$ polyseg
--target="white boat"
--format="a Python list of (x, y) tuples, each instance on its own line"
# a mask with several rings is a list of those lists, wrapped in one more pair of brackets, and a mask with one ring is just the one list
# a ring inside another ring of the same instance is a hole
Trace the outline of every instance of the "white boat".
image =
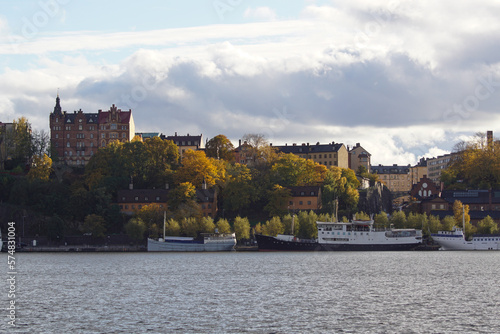
[(453, 227), (452, 231), (440, 231), (436, 234), (431, 234), (432, 239), (439, 244), (443, 250), (500, 250), (500, 235), (473, 235), (471, 240), (466, 240), (462, 229), (457, 227)]
[(461, 229), (455, 226), (452, 229), (452, 231), (440, 231), (436, 234), (431, 234), (432, 239), (441, 246), (441, 250), (500, 250), (500, 235), (486, 235), (482, 234), (473, 235), (471, 240), (467, 240), (464, 234), (465, 228), (465, 212), (463, 208), (463, 213), (462, 218), (463, 228)]
[(378, 229), (374, 227), (373, 220), (355, 220), (347, 223), (339, 222), (316, 222), (318, 231), (318, 238), (314, 240), (300, 240), (292, 236), (285, 236), (281, 235), (274, 237), (260, 235), (256, 235), (259, 250), (268, 251), (367, 251), (391, 251), (410, 250), (415, 249), (422, 244), (422, 231), (414, 229)]
[(165, 236), (166, 211), (164, 213), (164, 223), (163, 238), (155, 239), (148, 238), (147, 248), (148, 252), (203, 252), (226, 251), (232, 251), (237, 243), (235, 233), (218, 233), (217, 228), (215, 233), (201, 233), (198, 238), (173, 236)]
[(235, 233), (228, 234), (218, 233), (201, 233), (199, 238), (168, 236), (157, 240), (148, 238), (147, 250), (151, 252), (204, 252), (225, 251), (229, 251), (233, 250), (236, 243), (236, 238)]

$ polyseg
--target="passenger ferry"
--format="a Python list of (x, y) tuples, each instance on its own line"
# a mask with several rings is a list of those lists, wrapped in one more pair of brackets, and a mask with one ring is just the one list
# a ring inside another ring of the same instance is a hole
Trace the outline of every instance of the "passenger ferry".
[(275, 237), (260, 235), (256, 235), (259, 250), (266, 251), (388, 251), (411, 250), (416, 248), (422, 244), (422, 231), (414, 229), (378, 229), (374, 227), (373, 220), (355, 220), (347, 223), (337, 222), (316, 222), (318, 231), (318, 238), (313, 240), (301, 240), (293, 236), (279, 235)]
[(489, 235), (477, 234), (472, 236), (472, 240), (466, 240), (462, 229), (455, 226), (451, 231), (440, 231), (436, 234), (430, 234), (434, 241), (440, 245), (442, 250), (500, 250), (500, 235)]

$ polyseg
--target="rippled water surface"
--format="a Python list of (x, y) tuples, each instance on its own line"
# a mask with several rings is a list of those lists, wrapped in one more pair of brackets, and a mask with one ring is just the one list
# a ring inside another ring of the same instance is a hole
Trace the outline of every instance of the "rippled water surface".
[[(18, 333), (365, 333), (443, 333), (500, 332), (500, 252), (355, 252), (289, 253), (230, 252), (226, 253), (117, 253), (108, 254), (16, 253), (18, 271), (16, 284), (17, 328), (7, 327), (7, 311), (1, 316), (0, 331)], [(8, 305), (6, 279), (0, 284), (2, 305)], [(4, 278), (7, 272), (7, 257), (4, 252), (3, 257)]]

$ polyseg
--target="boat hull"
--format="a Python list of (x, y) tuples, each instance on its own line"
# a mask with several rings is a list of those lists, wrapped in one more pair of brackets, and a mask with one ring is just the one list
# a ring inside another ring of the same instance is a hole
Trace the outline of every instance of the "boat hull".
[(409, 243), (372, 244), (359, 244), (352, 243), (350, 244), (346, 243), (330, 244), (314, 242), (304, 242), (280, 240), (274, 237), (260, 235), (256, 235), (258, 246), (260, 251), (402, 251), (413, 250), (422, 244), (413, 242)]
[(474, 237), (472, 241), (466, 241), (463, 237), (463, 235), (457, 235), (431, 234), (433, 240), (440, 245), (442, 250), (460, 250), (464, 251), (469, 250), (500, 250), (500, 236), (497, 235), (493, 236)]
[(194, 241), (161, 241), (150, 239), (148, 239), (148, 243), (147, 248), (149, 252), (210, 252), (225, 251), (229, 251), (233, 250), (236, 243), (236, 239), (232, 239), (219, 241), (206, 242)]

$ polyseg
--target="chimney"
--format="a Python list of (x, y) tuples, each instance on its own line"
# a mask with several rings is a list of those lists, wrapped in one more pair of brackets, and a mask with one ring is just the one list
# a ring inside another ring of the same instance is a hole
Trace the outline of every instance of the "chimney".
[(239, 146), (241, 146), (241, 139), (239, 139)]
[(487, 144), (488, 148), (492, 148), (493, 146), (493, 131), (487, 131)]

